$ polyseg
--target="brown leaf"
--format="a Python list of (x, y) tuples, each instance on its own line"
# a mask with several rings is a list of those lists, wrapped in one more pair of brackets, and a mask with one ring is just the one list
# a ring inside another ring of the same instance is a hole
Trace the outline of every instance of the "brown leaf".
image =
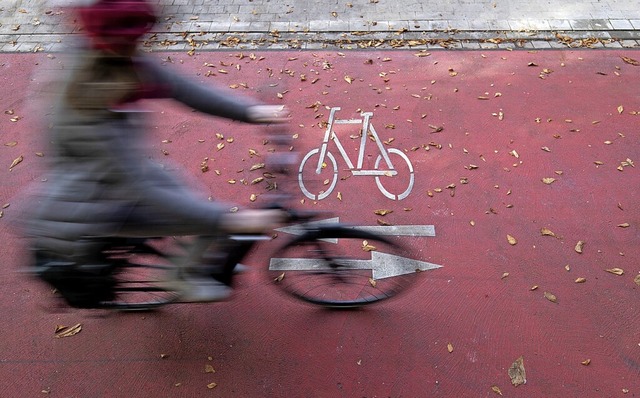
[(364, 240), (362, 244), (362, 250), (368, 252), (377, 250), (376, 249), (376, 247), (372, 245), (369, 244), (368, 241)]
[(556, 236), (554, 232), (553, 232), (549, 229), (545, 227), (543, 227), (540, 232), (542, 236), (550, 236), (554, 237)]
[(205, 367), (205, 373), (215, 373), (215, 370), (212, 365), (208, 364), (206, 364)]
[(639, 62), (636, 60), (628, 57), (622, 56), (621, 57), (624, 62), (634, 66), (640, 66), (640, 62)]
[(383, 209), (379, 209), (374, 211), (374, 213), (377, 215), (384, 216), (393, 212), (393, 210)]
[(624, 274), (624, 270), (620, 268), (612, 268), (610, 269), (606, 269), (606, 273), (607, 272), (620, 276), (621, 276)]
[(57, 338), (61, 338), (73, 336), (79, 333), (82, 329), (82, 327), (80, 323), (77, 324), (73, 326), (69, 327), (68, 327), (60, 325), (56, 326), (55, 333), (55, 337)]
[(24, 159), (24, 158), (21, 154), (18, 158), (14, 159), (12, 163), (9, 168), (10, 171), (16, 166), (21, 163)]
[(512, 364), (508, 370), (509, 376), (513, 385), (516, 386), (526, 383), (526, 374), (523, 362), (523, 357), (521, 356)]
[(544, 292), (544, 297), (550, 301), (554, 303), (557, 303), (557, 297), (553, 294), (548, 292)]

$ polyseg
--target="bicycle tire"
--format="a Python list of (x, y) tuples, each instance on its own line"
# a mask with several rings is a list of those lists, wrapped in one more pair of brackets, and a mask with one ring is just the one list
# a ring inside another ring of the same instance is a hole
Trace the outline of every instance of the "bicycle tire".
[(105, 254), (109, 260), (118, 264), (114, 275), (116, 282), (114, 289), (115, 298), (111, 301), (101, 303), (101, 308), (123, 311), (149, 311), (174, 302), (179, 298), (179, 293), (171, 288), (167, 282), (169, 274), (175, 269), (175, 265), (171, 263), (170, 258), (166, 251), (170, 238), (157, 238), (159, 239), (147, 240), (131, 245), (112, 246)]
[(404, 274), (390, 277), (377, 278), (376, 274), (384, 274), (385, 270), (379, 268), (387, 266), (380, 258), (395, 258), (404, 251), (397, 242), (370, 232), (344, 226), (322, 226), (315, 230), (307, 232), (282, 246), (278, 252), (282, 257), (270, 259), (269, 273), (276, 286), (292, 297), (318, 306), (341, 309), (362, 307), (395, 297), (404, 292), (416, 281), (417, 269)]

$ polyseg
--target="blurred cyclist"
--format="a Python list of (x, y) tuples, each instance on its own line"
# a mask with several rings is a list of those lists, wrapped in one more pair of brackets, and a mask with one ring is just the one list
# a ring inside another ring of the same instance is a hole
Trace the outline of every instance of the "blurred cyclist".
[(182, 301), (213, 301), (230, 296), (231, 288), (210, 278), (198, 275), (198, 262), (216, 232), (259, 232), (272, 227), (281, 219), (277, 210), (251, 210), (229, 213), (228, 207), (200, 199), (174, 176), (149, 159), (145, 152), (143, 113), (137, 111), (136, 101), (145, 98), (172, 98), (200, 112), (244, 122), (257, 123), (285, 122), (286, 116), (284, 107), (261, 104), (184, 79), (137, 52), (138, 40), (150, 30), (157, 18), (152, 6), (144, 0), (99, 0), (77, 7), (76, 12), (86, 37), (74, 55), (74, 63), (58, 95), (52, 126), (48, 131), (52, 157), (46, 185), (39, 197), (36, 213), (28, 224), (28, 231), (36, 257), (36, 272), (57, 288), (71, 305), (85, 308), (113, 298), (113, 281), (100, 253), (108, 237), (195, 235), (200, 237), (187, 263), (170, 283), (182, 292)]

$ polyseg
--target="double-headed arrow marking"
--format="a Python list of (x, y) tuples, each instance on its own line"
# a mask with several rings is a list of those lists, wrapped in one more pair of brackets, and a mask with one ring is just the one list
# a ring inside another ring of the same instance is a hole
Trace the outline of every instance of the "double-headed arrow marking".
[[(439, 265), (389, 254), (373, 251), (371, 259), (367, 260), (347, 259), (341, 260), (341, 264), (351, 269), (371, 269), (373, 279), (382, 279), (412, 273), (418, 270), (425, 271), (442, 267)], [(433, 225), (407, 225), (405, 226), (351, 226), (350, 228), (366, 231), (380, 235), (423, 237), (435, 237), (435, 229)], [(287, 258), (271, 258), (269, 270), (281, 271), (328, 270), (328, 265), (315, 259)], [(294, 225), (276, 229), (278, 231), (295, 235), (299, 235), (307, 231), (309, 226), (319, 226), (339, 223), (339, 217), (315, 221), (301, 225)], [(327, 239), (328, 242), (337, 243), (338, 239)]]

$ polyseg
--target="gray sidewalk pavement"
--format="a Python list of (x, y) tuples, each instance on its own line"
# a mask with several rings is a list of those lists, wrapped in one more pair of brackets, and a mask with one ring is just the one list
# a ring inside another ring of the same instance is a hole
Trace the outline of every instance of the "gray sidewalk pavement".
[[(502, 48), (558, 48), (575, 47), (640, 48), (640, 10), (637, 0), (447, 0), (331, 0), (320, 2), (309, 0), (149, 0), (156, 3), (163, 17), (145, 43), (149, 50), (203, 51), (221, 48), (299, 48), (314, 49), (336, 47), (344, 49), (367, 48), (459, 48), (481, 49)], [(64, 7), (77, 0), (3, 0), (0, 4), (0, 52), (53, 52), (61, 50), (78, 31), (69, 9)]]

